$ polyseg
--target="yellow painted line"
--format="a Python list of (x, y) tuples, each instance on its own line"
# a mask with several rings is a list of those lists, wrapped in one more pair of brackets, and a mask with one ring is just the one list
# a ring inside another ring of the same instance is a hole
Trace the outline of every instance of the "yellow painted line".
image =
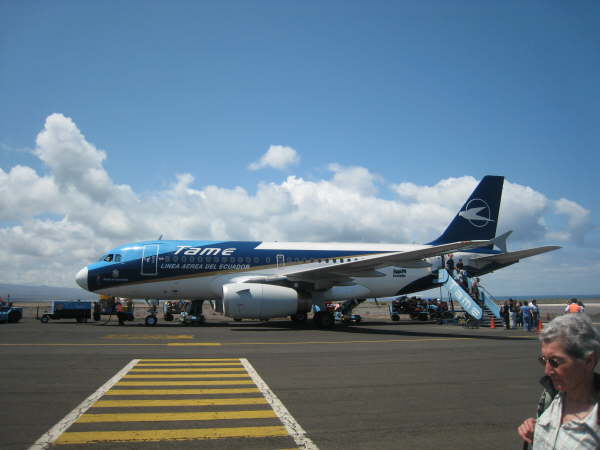
[(189, 367), (212, 366), (212, 367), (219, 366), (240, 366), (240, 363), (207, 363), (185, 362), (180, 363), (178, 362), (170, 362), (164, 363), (156, 362), (154, 363), (139, 363), (135, 366), (136, 368), (141, 367)]
[(262, 410), (248, 410), (226, 411), (198, 412), (181, 412), (169, 413), (165, 412), (145, 413), (131, 413), (117, 414), (113, 413), (99, 414), (84, 414), (78, 419), (76, 423), (93, 423), (116, 422), (137, 422), (192, 421), (225, 420), (248, 419), (277, 418), (277, 416), (272, 409), (266, 409)]
[(264, 427), (215, 428), (202, 428), (163, 430), (96, 431), (86, 432), (64, 432), (54, 444), (89, 444), (99, 442), (144, 442), (170, 440), (220, 439), (223, 438), (252, 438), (265, 437), (288, 436), (288, 432), (284, 426), (268, 426)]
[(239, 373), (210, 373), (208, 374), (143, 374), (127, 375), (122, 378), (125, 379), (139, 379), (143, 378), (147, 379), (154, 378), (152, 379), (177, 378), (246, 378), (250, 375)]
[(145, 340), (143, 339), (152, 340), (179, 340), (194, 339), (194, 335), (128, 335), (114, 334), (110, 334), (102, 337), (104, 339), (114, 339), (137, 340)]
[(241, 371), (245, 372), (245, 369), (242, 367), (234, 367), (212, 368), (187, 368), (183, 367), (181, 368), (159, 368), (161, 369), (156, 368), (138, 369), (134, 368), (129, 371), (129, 373), (134, 372), (142, 372), (146, 373), (151, 372), (162, 372), (166, 373), (175, 372), (239, 372)]
[(215, 346), (219, 346), (223, 344), (219, 343), (210, 343), (212, 344), (204, 343), (199, 343), (191, 342), (193, 343), (181, 342), (182, 343), (175, 342), (171, 342), (166, 344), (168, 346), (206, 346), (210, 345)]
[(239, 388), (221, 389), (215, 388), (217, 389), (146, 389), (142, 390), (134, 389), (122, 389), (116, 390), (112, 389), (106, 392), (106, 396), (118, 396), (122, 395), (126, 396), (149, 395), (185, 395), (189, 394), (193, 395), (200, 394), (232, 394), (255, 393), (260, 391), (256, 388)]
[(251, 397), (247, 398), (233, 398), (211, 399), (195, 399), (151, 400), (98, 400), (91, 408), (107, 408), (130, 407), (161, 407), (184, 406), (214, 406), (235, 405), (268, 404), (267, 400), (263, 397)]
[[(338, 341), (307, 341), (285, 342), (246, 342), (210, 343), (194, 343), (194, 345), (211, 346), (261, 345), (324, 345), (331, 344), (335, 345), (352, 344), (368, 344), (373, 343), (377, 344), (394, 343), (407, 343), (416, 342), (439, 341), (477, 340), (477, 337), (457, 337), (453, 338), (429, 338), (417, 339), (413, 338), (393, 339), (348, 340)], [(120, 347), (137, 346), (168, 346), (172, 344), (166, 343), (99, 343), (87, 344), (65, 343), (33, 343), (29, 344), (11, 343), (0, 343), (0, 347), (97, 347), (120, 346)], [(527, 337), (513, 336), (503, 336), (509, 338), (529, 339)], [(198, 365), (204, 365), (203, 362)], [(193, 363), (189, 365), (197, 365)]]
[(158, 380), (156, 381), (124, 381), (116, 383), (116, 386), (183, 386), (187, 385), (192, 386), (202, 386), (213, 385), (217, 386), (222, 385), (249, 385), (253, 384), (252, 380), (197, 380), (175, 381), (168, 381)]
[(178, 358), (174, 359), (164, 358), (149, 358), (147, 359), (140, 359), (139, 362), (235, 362), (240, 363), (239, 358)]

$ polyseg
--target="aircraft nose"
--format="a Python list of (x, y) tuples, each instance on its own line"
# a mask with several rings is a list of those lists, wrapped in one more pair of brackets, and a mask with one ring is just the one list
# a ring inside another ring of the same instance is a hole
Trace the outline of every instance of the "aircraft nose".
[(75, 279), (76, 279), (77, 284), (81, 287), (86, 290), (88, 290), (88, 271), (87, 267), (83, 267), (77, 274)]

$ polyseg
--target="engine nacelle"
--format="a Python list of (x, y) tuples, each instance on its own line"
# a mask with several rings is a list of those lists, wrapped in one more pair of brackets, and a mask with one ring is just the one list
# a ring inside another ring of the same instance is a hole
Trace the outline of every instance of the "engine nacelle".
[(297, 291), (291, 288), (267, 284), (249, 283), (231, 283), (223, 285), (223, 298), (224, 314), (229, 317), (236, 319), (249, 318), (255, 318), (264, 319), (276, 317), (282, 317), (302, 312), (308, 312), (310, 309), (310, 302), (300, 298)]

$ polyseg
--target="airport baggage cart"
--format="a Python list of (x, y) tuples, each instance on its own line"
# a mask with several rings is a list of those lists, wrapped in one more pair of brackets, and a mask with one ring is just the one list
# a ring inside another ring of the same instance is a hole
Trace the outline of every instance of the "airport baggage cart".
[(74, 319), (79, 323), (88, 321), (91, 317), (92, 302), (88, 301), (53, 301), (51, 305), (51, 310), (44, 313), (40, 319), (41, 323), (47, 323), (51, 320), (70, 319)]

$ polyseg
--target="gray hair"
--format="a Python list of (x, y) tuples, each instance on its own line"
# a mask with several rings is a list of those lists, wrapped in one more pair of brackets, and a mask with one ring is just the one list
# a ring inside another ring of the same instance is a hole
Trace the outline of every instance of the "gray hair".
[(590, 318), (585, 313), (570, 313), (554, 318), (539, 335), (539, 339), (543, 344), (547, 344), (557, 341), (561, 342), (565, 348), (566, 353), (572, 357), (578, 359), (583, 359), (592, 354), (596, 354), (597, 360), (600, 355), (600, 334), (594, 327)]

